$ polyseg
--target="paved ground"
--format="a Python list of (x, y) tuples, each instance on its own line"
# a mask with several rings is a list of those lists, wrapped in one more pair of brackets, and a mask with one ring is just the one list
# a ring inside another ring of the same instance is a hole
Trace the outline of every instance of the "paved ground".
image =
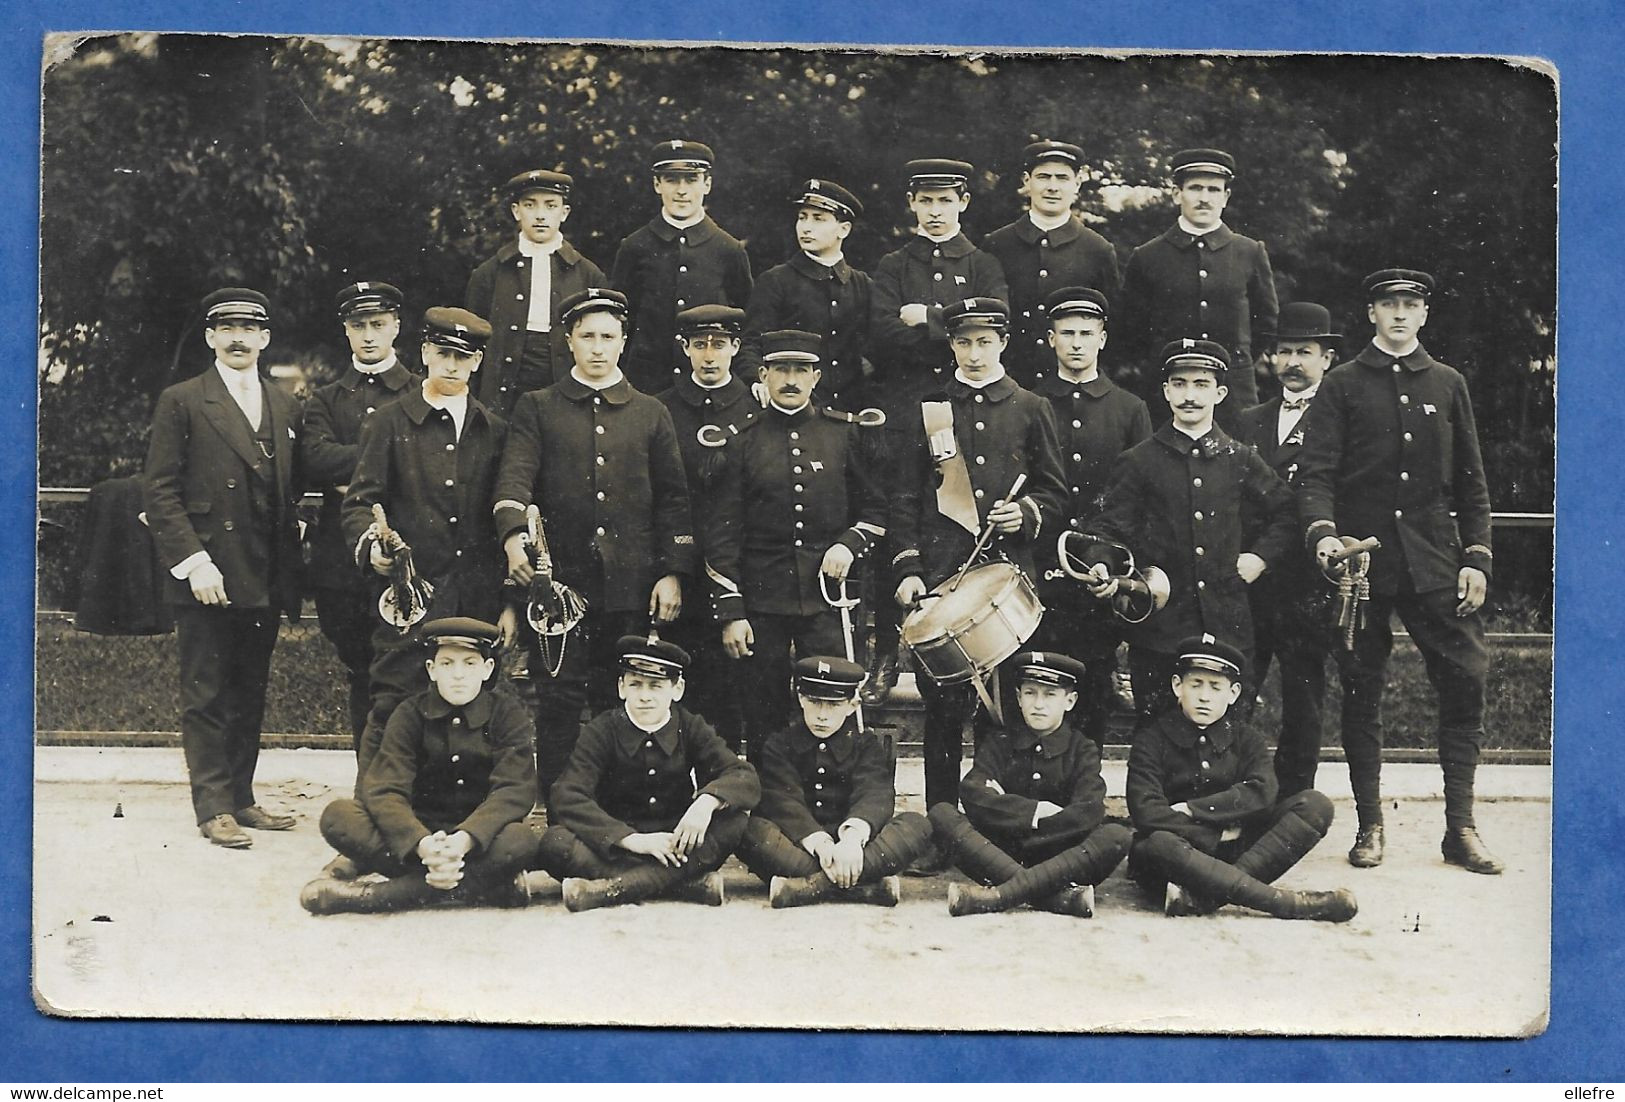
[[(1093, 921), (1029, 912), (951, 920), (945, 912), (946, 880), (905, 880), (903, 904), (892, 910), (842, 905), (773, 912), (758, 881), (731, 862), (728, 905), (719, 910), (670, 901), (572, 916), (552, 899), (522, 911), (444, 909), (403, 915), (310, 917), (297, 906), (298, 890), (330, 856), (313, 825), (323, 805), (350, 785), (351, 756), (335, 751), (266, 751), (260, 765), (262, 802), (300, 817), (296, 831), (259, 835), (251, 852), (211, 848), (192, 827), (178, 750), (43, 748), (36, 753), (36, 987), (43, 1007), (59, 1014), (223, 1018), (315, 1018), (1067, 1031), (1434, 1035), (1520, 1035), (1543, 1029), (1549, 992), (1550, 769), (1530, 765), (1481, 769), (1479, 828), (1509, 869), (1501, 878), (1475, 876), (1443, 865), (1436, 850), (1442, 821), (1436, 766), (1389, 766), (1389, 858), (1380, 870), (1353, 870), (1343, 859), (1353, 828), (1345, 774), (1337, 764), (1322, 769), (1322, 784), (1340, 815), (1327, 842), (1283, 880), (1283, 887), (1354, 888), (1361, 913), (1347, 926), (1283, 922), (1229, 908), (1209, 918), (1168, 919), (1119, 874), (1103, 886)], [(902, 761), (898, 786), (905, 806), (920, 807), (919, 761)], [(1107, 763), (1108, 789), (1121, 796), (1124, 762)]]

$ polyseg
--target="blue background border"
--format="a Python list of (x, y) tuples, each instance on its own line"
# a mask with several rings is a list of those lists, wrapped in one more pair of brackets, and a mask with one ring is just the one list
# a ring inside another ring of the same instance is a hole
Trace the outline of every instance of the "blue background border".
[[(1525, 1042), (1414, 1042), (819, 1034), (59, 1021), (38, 1015), (28, 991), (31, 857), (28, 844), (0, 843), (0, 876), (9, 903), (0, 912), (0, 1009), (8, 1035), (0, 1050), (0, 1080), (49, 1082), (201, 1080), (722, 1078), (983, 1079), (1382, 1079), (1604, 1081), (1622, 1079), (1620, 908), (1625, 905), (1620, 753), (1615, 749), (1621, 600), (1613, 587), (1624, 574), (1610, 556), (1623, 531), (1607, 382), (1622, 343), (1619, 246), (1622, 231), (1620, 69), (1619, 3), (1410, 2), (1403, 5), (1314, 2), (1101, 3), (939, 0), (929, 4), (661, 2), (517, 3), (361, 0), (344, 6), (293, 2), (11, 0), (0, 5), (0, 195), (0, 300), (12, 322), (0, 329), (0, 348), (14, 391), (0, 405), (0, 431), (11, 444), (0, 456), (0, 501), (11, 520), (0, 532), (1, 575), (0, 718), (0, 839), (31, 838), (32, 506), (37, 294), (38, 82), (42, 37), (47, 31), (149, 29), (463, 37), (530, 36), (636, 39), (959, 44), (1232, 50), (1339, 50), (1507, 54), (1546, 57), (1560, 72), (1562, 126), (1559, 522), (1563, 529), (1558, 585), (1558, 663), (1552, 1020), (1548, 1033)], [(1233, 978), (1230, 988), (1197, 980), (1169, 998), (1245, 998), (1245, 985)], [(222, 929), (216, 935), (225, 948), (254, 932)]]

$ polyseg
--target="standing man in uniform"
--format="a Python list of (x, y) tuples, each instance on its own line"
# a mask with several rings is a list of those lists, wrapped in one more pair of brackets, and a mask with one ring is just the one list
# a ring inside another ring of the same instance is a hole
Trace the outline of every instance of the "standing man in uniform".
[[(1281, 729), (1273, 763), (1281, 797), (1287, 797), (1313, 787), (1323, 732), (1323, 703), (1326, 685), (1325, 664), (1333, 646), (1331, 589), (1309, 555), (1293, 550), (1249, 589), (1255, 636), (1255, 688), (1265, 681), (1272, 658), (1279, 658), (1281, 687)], [(1280, 330), (1270, 359), (1272, 370), (1282, 387), (1282, 395), (1242, 413), (1241, 439), (1252, 445), (1279, 477), (1295, 488), (1305, 440), (1307, 410), (1332, 362), (1340, 335), (1331, 331), (1329, 310), (1314, 302), (1285, 304), (1280, 313)]]
[(332, 642), (347, 672), (353, 747), (358, 753), (370, 705), (369, 670), (373, 657), (372, 639), (378, 624), (376, 587), (354, 568), (351, 545), (343, 536), (340, 506), (359, 459), (362, 423), (379, 407), (391, 403), (421, 380), (401, 363), (394, 344), (400, 333), (402, 293), (389, 283), (365, 281), (349, 285), (338, 292), (336, 305), (351, 352), (351, 364), (338, 379), (317, 389), (306, 405), (301, 457), (309, 484), (322, 488), (323, 500), (313, 537), (308, 576), (322, 633)]
[(505, 643), (513, 641), (517, 611), (504, 607), (502, 558), (488, 511), (508, 426), (470, 394), (473, 376), (479, 369), (490, 326), (466, 309), (433, 306), (424, 313), (421, 353), (427, 376), (420, 387), (409, 387), (397, 401), (375, 411), (364, 426), (355, 473), (341, 508), (344, 530), (355, 567), (373, 579), (374, 657), (370, 668), (371, 706), (358, 757), (358, 793), (394, 710), (405, 699), (428, 687), (419, 632), (381, 619), (376, 600), (400, 553), (377, 527), (372, 507), (382, 505), (389, 527), (410, 547), (413, 569), (434, 588), (422, 618), (469, 617), (499, 625)]
[[(991, 525), (996, 536), (988, 551), (1008, 557), (1032, 578), (1037, 576), (1035, 548), (1056, 537), (1066, 493), (1053, 416), (1047, 402), (1016, 384), (1004, 371), (1000, 358), (1008, 340), (1008, 307), (998, 299), (974, 298), (950, 306), (943, 317), (958, 367), (941, 391), (917, 403), (908, 420), (913, 438), (900, 457), (892, 514), (895, 598), (902, 607), (913, 607), (928, 590), (956, 573), (971, 554), (984, 525)], [(918, 680), (926, 711), (924, 725), (926, 806), (958, 803), (963, 727), (977, 702), (968, 685), (940, 688), (923, 674)], [(1009, 500), (1010, 489), (1019, 475), (1027, 477), (1021, 495)]]
[[(1167, 576), (1170, 593), (1166, 606), (1128, 628), (1129, 662), (1138, 717), (1137, 732), (1174, 705), (1170, 684), (1178, 668), (1180, 641), (1195, 634), (1235, 641), (1244, 654), (1252, 650), (1253, 632), (1247, 590), (1264, 572), (1291, 552), (1293, 502), (1289, 488), (1252, 449), (1236, 441), (1214, 422), (1214, 410), (1227, 396), (1228, 352), (1215, 342), (1187, 339), (1170, 342), (1163, 350), (1164, 392), (1173, 420), (1120, 457), (1109, 483), (1103, 508), (1086, 531), (1128, 547), (1140, 568), (1155, 566)], [(1087, 587), (1099, 598), (1111, 598), (1120, 588), (1120, 579), (1112, 578)], [(1257, 517), (1256, 531), (1244, 531), (1242, 517)]]
[[(906, 450), (913, 446), (920, 400), (946, 383), (955, 366), (943, 315), (945, 306), (978, 297), (1009, 301), (1005, 276), (996, 258), (974, 246), (961, 230), (961, 217), (970, 204), (969, 178), (975, 170), (969, 163), (942, 158), (908, 161), (907, 203), (916, 223), (911, 241), (880, 260), (873, 275), (870, 336), (877, 373), (873, 383), (889, 425), (884, 438), (889, 467), (898, 472), (907, 465)], [(860, 695), (866, 705), (882, 703), (897, 679), (895, 638), (887, 640), (878, 631), (870, 676)], [(889, 560), (901, 549), (887, 543), (879, 553)]]
[(801, 657), (844, 653), (840, 615), (826, 600), (885, 533), (886, 503), (869, 430), (858, 427), (850, 414), (818, 408), (812, 400), (820, 380), (820, 338), (812, 333), (784, 329), (763, 334), (764, 378), (770, 403), (723, 449), (712, 491), (704, 545), (724, 650), (731, 658), (745, 660), (746, 743), (751, 760), (758, 763), (764, 738), (787, 725), (791, 712), (791, 648)]
[(1488, 851), (1477, 833), (1473, 813), (1475, 768), (1483, 735), (1484, 695), (1488, 658), (1481, 616), (1492, 564), (1490, 503), (1470, 397), (1461, 373), (1433, 359), (1419, 341), (1435, 284), (1429, 273), (1389, 268), (1367, 276), (1368, 316), (1376, 328), (1373, 341), (1352, 360), (1329, 373), (1309, 411), (1299, 474), (1299, 507), (1308, 542), (1324, 566), (1344, 535), (1381, 539), (1369, 562), (1370, 602), (1352, 651), (1338, 650), (1343, 690), (1342, 729), (1360, 827), (1349, 861), (1360, 868), (1381, 863), (1384, 846), (1380, 783), (1382, 737), (1381, 702), (1392, 639), (1391, 614), (1397, 611), (1424, 658), (1439, 704), (1438, 752), (1444, 778), (1446, 831), (1442, 843), (1443, 859), (1477, 873), (1499, 874), (1505, 865)]
[(262, 381), (256, 366), (270, 339), (269, 300), (259, 291), (228, 286), (203, 299), (205, 341), (216, 356), (209, 371), (163, 390), (156, 406), (145, 468), (146, 514), (159, 559), (170, 575), (166, 596), (174, 611), (180, 678), (180, 726), (196, 820), (203, 836), (223, 848), (248, 848), (253, 842), (243, 829), (286, 830), (296, 825), (293, 817), (271, 814), (256, 803), (253, 793), (269, 666), (282, 612), (296, 620), (300, 610), (297, 505), (301, 488), (298, 458), (303, 416), (296, 399)]
[(632, 385), (648, 395), (668, 389), (686, 369), (676, 343), (676, 314), (689, 306), (716, 304), (745, 308), (752, 292), (752, 274), (744, 246), (709, 217), (704, 206), (712, 188), (714, 153), (706, 144), (673, 139), (657, 145), (650, 156), (654, 190), (661, 202), (660, 213), (621, 242), (609, 282), (626, 295), (630, 306), (631, 330), (624, 369)]
[(1258, 403), (1253, 367), (1253, 340), (1274, 333), (1278, 306), (1272, 269), (1264, 243), (1233, 232), (1222, 220), (1236, 170), (1233, 156), (1216, 149), (1194, 149), (1177, 152), (1172, 161), (1174, 196), (1180, 211), (1176, 224), (1160, 236), (1133, 250), (1124, 272), (1124, 303), (1131, 312), (1124, 330), (1130, 362), (1139, 365), (1155, 364), (1154, 351), (1165, 341), (1188, 336), (1222, 345), (1231, 363), (1228, 381), (1229, 396), (1217, 410), (1217, 422), (1228, 433), (1236, 432), (1241, 411)]
[(536, 574), (529, 553), (526, 508), (539, 506), (556, 581), (576, 590), (587, 601), (584, 619), (564, 637), (556, 671), (550, 668), (539, 651), (532, 654), (531, 669), (552, 675), (537, 686), (538, 785), (544, 800), (568, 759), (580, 729), (582, 706), (590, 703), (596, 714), (613, 704), (617, 638), (623, 635), (647, 636), (650, 623), (663, 630), (679, 617), (683, 601), (682, 577), (694, 575), (696, 557), (687, 486), (672, 418), (664, 405), (634, 388), (621, 369), (628, 307), (626, 296), (610, 289), (592, 288), (561, 304), (560, 321), (565, 326), (573, 358), (570, 374), (552, 387), (523, 395), (516, 409), (493, 500), (497, 527), (512, 580), (527, 588)]
[[(1099, 356), (1106, 344), (1109, 306), (1106, 296), (1092, 287), (1064, 287), (1051, 294), (1040, 311), (1046, 319), (1053, 367), (1042, 373), (1034, 391), (1049, 402), (1055, 419), (1069, 494), (1063, 516), (1066, 529), (1083, 531), (1102, 507), (1106, 482), (1113, 465), (1124, 451), (1150, 437), (1152, 424), (1144, 402), (1107, 379), (1099, 368)], [(1080, 657), (1085, 671), (1077, 686), (1082, 732), (1102, 748), (1115, 696), (1116, 655), (1123, 629), (1111, 612), (1060, 570), (1056, 541), (1042, 541), (1037, 558), (1043, 573), (1035, 580), (1046, 611), (1031, 645)]]
[[(696, 535), (704, 536), (712, 498), (711, 486), (724, 446), (742, 431), (761, 410), (746, 382), (732, 372), (739, 353), (746, 312), (735, 307), (707, 304), (686, 309), (677, 316), (677, 328), (691, 371), (657, 397), (671, 415), (681, 453)], [(731, 747), (743, 751), (741, 696), (734, 681), (735, 669), (722, 650), (714, 600), (702, 600), (696, 597), (686, 602), (670, 636), (693, 656), (685, 697), (689, 709), (705, 717)]]
[(1109, 296), (1116, 292), (1119, 276), (1115, 250), (1103, 236), (1084, 225), (1074, 209), (1082, 184), (1083, 152), (1079, 146), (1055, 141), (1039, 141), (1024, 148), (1022, 188), (1029, 209), (1017, 220), (992, 232), (984, 239), (983, 248), (998, 260), (1009, 285), (1012, 326), (1011, 344), (1006, 356), (1006, 367), (1019, 384), (1030, 389), (1056, 367), (1044, 304), (1057, 290), (1070, 286), (1093, 288)]
[(490, 322), (492, 331), (476, 395), (487, 408), (506, 418), (522, 393), (549, 386), (568, 373), (570, 361), (563, 328), (557, 321), (561, 302), (588, 287), (606, 284), (603, 270), (580, 254), (561, 233), (569, 214), (573, 178), (567, 174), (538, 169), (516, 175), (503, 188), (519, 232), (516, 240), (504, 245), (472, 273), (465, 294), (465, 308)]

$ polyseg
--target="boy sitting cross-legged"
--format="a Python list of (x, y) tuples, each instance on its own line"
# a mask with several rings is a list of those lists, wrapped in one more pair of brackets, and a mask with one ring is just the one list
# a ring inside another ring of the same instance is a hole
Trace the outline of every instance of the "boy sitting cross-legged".
[(811, 656), (795, 663), (796, 691), (802, 717), (766, 738), (761, 760), (762, 798), (746, 829), (740, 857), (753, 872), (770, 883), (769, 899), (775, 909), (835, 899), (894, 907), (899, 899), (899, 871), (924, 853), (930, 838), (929, 822), (916, 812), (895, 813), (894, 764), (888, 747), (877, 735), (857, 729), (857, 693), (866, 673), (862, 666), (838, 657)]
[(1009, 729), (986, 731), (959, 792), (967, 813), (939, 802), (929, 813), (940, 848), (959, 869), (981, 883), (949, 885), (949, 913), (956, 916), (1009, 910), (1024, 903), (1083, 918), (1094, 916), (1094, 886), (1104, 881), (1128, 853), (1131, 832), (1119, 824), (1103, 822), (1105, 790), (1097, 744), (1066, 722), (1086, 673), (1082, 662), (1054, 652), (1028, 652), (1014, 658), (1020, 718)]

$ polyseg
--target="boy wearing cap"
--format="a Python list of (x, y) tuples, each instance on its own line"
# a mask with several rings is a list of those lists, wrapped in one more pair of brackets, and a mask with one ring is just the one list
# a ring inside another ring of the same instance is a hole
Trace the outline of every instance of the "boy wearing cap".
[[(1249, 595), (1255, 632), (1255, 685), (1263, 684), (1273, 657), (1280, 659), (1281, 725), (1274, 768), (1282, 797), (1313, 787), (1323, 733), (1322, 714), (1326, 683), (1325, 662), (1334, 645), (1331, 588), (1308, 554), (1290, 553), (1251, 587)], [(1279, 331), (1269, 363), (1284, 393), (1243, 413), (1240, 434), (1288, 485), (1295, 485), (1306, 436), (1306, 413), (1333, 358), (1340, 336), (1331, 331), (1329, 310), (1317, 303), (1295, 302), (1281, 307)]]
[(1438, 755), (1444, 776), (1446, 832), (1441, 846), (1445, 861), (1482, 874), (1499, 874), (1505, 866), (1486, 849), (1474, 826), (1473, 785), (1483, 729), (1484, 695), (1488, 658), (1481, 615), (1492, 563), (1490, 503), (1472, 406), (1463, 375), (1432, 358), (1419, 341), (1435, 282), (1426, 272), (1389, 268), (1366, 277), (1365, 286), (1375, 336), (1354, 360), (1330, 372), (1310, 409), (1299, 473), (1299, 509), (1308, 544), (1322, 561), (1343, 542), (1337, 536), (1378, 537), (1382, 546), (1369, 554), (1370, 601), (1352, 651), (1338, 650), (1343, 687), (1342, 730), (1361, 827), (1349, 861), (1363, 868), (1381, 863), (1384, 843), (1380, 791), (1382, 731), (1380, 708), (1392, 638), (1390, 617), (1397, 612), (1424, 657), (1439, 704)]
[[(954, 575), (971, 555), (984, 525), (996, 536), (986, 553), (1007, 558), (1033, 578), (1037, 576), (1036, 547), (1056, 536), (1066, 494), (1053, 416), (1047, 401), (1017, 385), (1005, 372), (1000, 359), (1008, 340), (1008, 308), (1000, 299), (974, 298), (951, 304), (943, 313), (958, 368), (940, 391), (917, 403), (907, 420), (910, 446), (900, 451), (892, 515), (894, 596), (900, 607), (913, 607), (929, 589)], [(976, 701), (968, 686), (939, 687), (924, 675), (918, 679), (925, 704), (925, 777), (927, 806), (956, 802), (959, 783), (961, 730)], [(1009, 494), (1018, 476), (1025, 476), (1025, 486), (1015, 499)]]
[(621, 241), (608, 282), (625, 294), (630, 304), (631, 330), (624, 368), (633, 386), (649, 395), (665, 390), (685, 371), (676, 342), (675, 315), (686, 307), (712, 303), (745, 308), (753, 288), (750, 263), (743, 245), (707, 215), (705, 204), (712, 187), (713, 150), (700, 143), (675, 139), (659, 143), (649, 156), (653, 187), (662, 207), (657, 216)]
[(820, 408), (812, 401), (821, 377), (821, 342), (817, 334), (785, 329), (762, 335), (763, 373), (769, 403), (720, 453), (706, 522), (705, 559), (724, 650), (731, 658), (744, 660), (754, 690), (744, 696), (746, 743), (752, 761), (758, 760), (764, 738), (785, 725), (790, 715), (790, 651), (801, 655), (839, 653), (845, 648), (840, 615), (828, 600), (885, 531), (886, 503), (871, 433), (845, 414)]
[[(1229, 396), (1219, 407), (1216, 418), (1228, 433), (1236, 431), (1241, 411), (1257, 403), (1257, 386), (1253, 370), (1253, 340), (1275, 332), (1278, 306), (1273, 274), (1264, 243), (1235, 233), (1222, 220), (1236, 172), (1235, 158), (1220, 149), (1193, 149), (1176, 152), (1171, 165), (1173, 194), (1180, 212), (1175, 225), (1163, 234), (1133, 250), (1124, 271), (1123, 298), (1129, 312), (1124, 329), (1125, 351), (1132, 362), (1154, 372), (1155, 350), (1170, 338), (1188, 336), (1221, 344), (1230, 362)], [(1153, 408), (1160, 423), (1161, 408)]]
[[(1163, 392), (1173, 418), (1150, 438), (1122, 454), (1109, 481), (1102, 510), (1083, 530), (1128, 547), (1140, 569), (1155, 567), (1167, 577), (1169, 593), (1165, 607), (1128, 626), (1129, 664), (1141, 727), (1173, 704), (1167, 690), (1176, 665), (1178, 641), (1194, 633), (1231, 639), (1247, 653), (1252, 649), (1253, 632), (1247, 590), (1264, 572), (1291, 552), (1293, 503), (1290, 489), (1251, 448), (1236, 441), (1214, 422), (1214, 409), (1226, 399), (1230, 364), (1227, 350), (1216, 342), (1188, 339), (1168, 343), (1162, 350)], [(1099, 599), (1115, 598), (1123, 584), (1114, 576), (1086, 586)], [(1244, 529), (1243, 516), (1257, 519)]]
[[(1055, 418), (1069, 493), (1063, 519), (1068, 530), (1083, 531), (1101, 507), (1108, 475), (1120, 454), (1151, 436), (1150, 416), (1142, 400), (1108, 380), (1100, 369), (1100, 355), (1107, 342), (1109, 304), (1105, 295), (1094, 287), (1060, 287), (1042, 303), (1052, 364), (1041, 375), (1033, 390), (1048, 401)], [(1043, 574), (1035, 581), (1046, 612), (1030, 645), (1080, 655), (1088, 674), (1079, 686), (1082, 732), (1102, 747), (1115, 694), (1116, 652), (1123, 630), (1112, 614), (1060, 570), (1055, 541), (1043, 541), (1039, 561)]]
[[(471, 378), (479, 368), (490, 328), (481, 318), (456, 307), (432, 307), (424, 313), (421, 354), (427, 375), (420, 387), (409, 387), (397, 401), (374, 411), (363, 427), (359, 458), (340, 514), (355, 566), (373, 579), (374, 608), (397, 557), (374, 520), (373, 505), (384, 507), (388, 526), (409, 546), (416, 575), (434, 588), (423, 617), (468, 616), (499, 624), (505, 642), (511, 641), (518, 620), (514, 609), (504, 607), (502, 556), (488, 508), (508, 425), (470, 394)], [(371, 707), (358, 758), (358, 792), (392, 714), (401, 701), (423, 690), (424, 678), (417, 633), (378, 616), (370, 674)]]
[(687, 897), (714, 906), (723, 903), (723, 882), (718, 869), (738, 844), (761, 792), (755, 768), (741, 760), (703, 719), (674, 705), (683, 697), (683, 674), (690, 658), (680, 647), (652, 636), (630, 635), (618, 640), (620, 707), (598, 715), (584, 727), (550, 800), (554, 820), (543, 837), (537, 856), (539, 866), (563, 881), (563, 899), (571, 912), (629, 903), (682, 890)]
[(954, 864), (978, 883), (949, 885), (948, 912), (954, 916), (1007, 910), (1025, 903), (1079, 917), (1094, 916), (1094, 887), (1104, 881), (1127, 854), (1131, 836), (1126, 826), (1105, 822), (1105, 786), (1098, 747), (1068, 724), (1067, 715), (1076, 705), (1087, 673), (1083, 664), (1063, 654), (1033, 651), (1013, 659), (1020, 718), (985, 733), (959, 790), (965, 813), (948, 803), (933, 805), (929, 815), (940, 846)]
[[(534, 503), (540, 510), (556, 581), (572, 588), (586, 601), (585, 617), (564, 638), (551, 679), (537, 687), (536, 716), (539, 793), (545, 798), (569, 757), (580, 728), (582, 704), (590, 704), (595, 713), (612, 706), (617, 637), (676, 621), (683, 603), (682, 577), (694, 574), (696, 555), (687, 485), (671, 416), (664, 404), (634, 388), (621, 369), (628, 309), (626, 296), (610, 289), (591, 288), (561, 304), (560, 321), (566, 328), (574, 362), (569, 374), (551, 387), (523, 395), (516, 408), (493, 497), (497, 529), (512, 581), (527, 588), (536, 573), (529, 557), (526, 508)], [(531, 670), (549, 669), (539, 652), (532, 651)]]
[(1031, 390), (1056, 367), (1045, 306), (1055, 291), (1070, 286), (1096, 288), (1108, 295), (1116, 291), (1119, 276), (1115, 250), (1103, 236), (1083, 224), (1075, 209), (1083, 179), (1083, 150), (1074, 144), (1046, 140), (1030, 144), (1024, 149), (1021, 189), (1028, 208), (1019, 219), (988, 234), (981, 247), (997, 259), (1008, 282), (1013, 331), (1005, 365), (1017, 382)]
[(204, 837), (226, 848), (249, 848), (252, 839), (240, 828), (284, 830), (294, 827), (294, 818), (269, 813), (255, 803), (252, 783), (259, 746), (269, 664), (282, 612), (296, 620), (300, 609), (297, 507), (303, 480), (298, 454), (304, 418), (298, 402), (278, 387), (266, 387), (257, 370), (259, 356), (270, 340), (269, 300), (260, 292), (245, 288), (221, 288), (203, 299), (204, 337), (215, 358), (210, 370), (163, 390), (156, 405), (145, 468), (145, 510), (158, 559), (169, 571), (166, 599), (174, 608), (180, 676), (180, 727), (196, 820)]
[(401, 291), (389, 283), (362, 281), (343, 287), (336, 296), (336, 306), (351, 353), (351, 363), (336, 380), (318, 388), (305, 405), (305, 426), (301, 454), (308, 480), (322, 490), (323, 500), (311, 542), (311, 557), (307, 574), (323, 636), (330, 640), (347, 671), (353, 746), (358, 752), (370, 704), (368, 671), (373, 657), (372, 638), (378, 622), (374, 587), (354, 568), (351, 546), (342, 533), (341, 504), (359, 457), (362, 424), (377, 408), (392, 402), (421, 380), (402, 363), (394, 344), (400, 333)]
[(403, 701), (391, 715), (382, 742), (357, 798), (331, 802), (320, 818), (323, 837), (361, 873), (379, 872), (387, 879), (377, 883), (323, 877), (306, 884), (300, 903), (313, 914), (392, 911), (425, 905), (441, 898), (522, 906), (527, 900), (522, 871), (534, 853), (537, 838), (522, 822), (533, 801), (534, 781), (530, 721), (514, 697), (485, 689), (494, 671), (499, 628), (479, 620), (454, 616), (425, 623), (420, 636), (429, 687)]
[[(679, 312), (676, 325), (690, 371), (657, 397), (670, 413), (680, 447), (696, 534), (703, 534), (711, 500), (711, 484), (723, 447), (761, 411), (748, 386), (732, 369), (741, 350), (745, 310), (709, 303)], [(694, 665), (686, 679), (691, 709), (706, 717), (730, 745), (742, 750), (743, 733), (739, 695), (730, 682), (734, 671), (721, 649), (713, 602), (697, 599), (687, 602), (670, 634), (694, 656)]]
[(606, 285), (606, 276), (596, 264), (582, 256), (562, 234), (562, 226), (569, 216), (573, 178), (565, 173), (538, 169), (518, 174), (503, 186), (508, 208), (518, 228), (517, 239), (502, 246), (471, 274), (464, 297), (465, 308), (488, 321), (493, 329), (475, 394), (490, 410), (506, 418), (521, 394), (550, 385), (567, 374), (571, 362), (563, 328), (558, 321), (561, 302), (588, 287)]
[(1170, 685), (1177, 703), (1135, 734), (1128, 770), (1127, 798), (1136, 833), (1130, 855), (1130, 875), (1150, 891), (1164, 895), (1164, 911), (1171, 916), (1208, 913), (1229, 902), (1281, 918), (1346, 922), (1358, 912), (1355, 897), (1346, 888), (1329, 892), (1287, 891), (1272, 886), (1325, 836), (1333, 817), (1332, 803), (1323, 794), (1308, 789), (1278, 802), (1268, 749), (1261, 735), (1229, 712), (1242, 691), (1245, 658), (1237, 648), (1204, 634), (1180, 642)]
[(740, 850), (741, 860), (759, 877), (769, 882), (769, 900), (774, 908), (793, 907), (832, 899), (895, 907), (901, 888), (896, 874), (925, 852), (932, 832), (926, 818), (914, 812), (895, 813), (895, 767), (889, 740), (858, 728), (856, 694), (865, 674), (862, 666), (835, 656), (808, 656), (797, 661), (794, 672), (801, 718), (767, 737), (760, 759), (761, 802), (749, 820)]

